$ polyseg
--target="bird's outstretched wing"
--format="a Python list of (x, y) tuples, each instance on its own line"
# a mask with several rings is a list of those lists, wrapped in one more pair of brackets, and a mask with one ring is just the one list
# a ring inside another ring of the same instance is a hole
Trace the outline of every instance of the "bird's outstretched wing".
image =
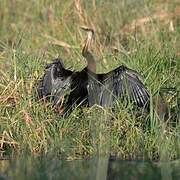
[(44, 74), (42, 78), (38, 83), (37, 87), (38, 97), (41, 98), (45, 98), (49, 97), (53, 100), (53, 104), (57, 104), (60, 98), (64, 95), (66, 90), (69, 88), (70, 88), (71, 82), (71, 76), (72, 72), (68, 70), (65, 69), (61, 61), (62, 60), (57, 59), (52, 62), (54, 63), (49, 64), (46, 66)]
[(145, 86), (138, 77), (140, 75), (135, 71), (130, 69), (124, 66), (119, 66), (119, 67), (112, 71), (104, 75), (102, 83), (105, 87), (105, 88), (109, 88), (110, 91), (112, 91), (114, 96), (116, 97), (129, 98), (131, 102), (140, 107), (142, 107), (146, 106), (149, 102), (149, 94)]

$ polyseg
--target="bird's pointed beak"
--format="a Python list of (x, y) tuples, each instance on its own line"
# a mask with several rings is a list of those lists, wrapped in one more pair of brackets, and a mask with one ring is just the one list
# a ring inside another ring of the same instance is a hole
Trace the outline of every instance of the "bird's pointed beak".
[(94, 34), (94, 29), (90, 27), (86, 26), (81, 26), (80, 28), (85, 31), (87, 32), (91, 31), (89, 32), (93, 32), (91, 33)]

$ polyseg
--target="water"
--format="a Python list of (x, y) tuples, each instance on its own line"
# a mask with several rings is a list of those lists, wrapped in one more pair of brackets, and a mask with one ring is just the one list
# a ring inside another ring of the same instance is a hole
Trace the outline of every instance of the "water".
[(110, 179), (114, 180), (118, 179), (123, 180), (151, 180), (161, 180), (159, 179), (168, 180), (176, 180), (180, 179), (180, 160), (169, 162), (161, 162), (157, 163), (137, 161), (108, 160), (108, 162), (106, 158), (95, 158), (80, 160), (67, 161), (63, 160), (53, 157), (17, 157), (19, 158), (4, 159), (0, 160), (0, 180), (32, 180), (36, 179), (49, 180), (54, 180), (58, 179), (65, 180), (73, 180), (104, 179)]

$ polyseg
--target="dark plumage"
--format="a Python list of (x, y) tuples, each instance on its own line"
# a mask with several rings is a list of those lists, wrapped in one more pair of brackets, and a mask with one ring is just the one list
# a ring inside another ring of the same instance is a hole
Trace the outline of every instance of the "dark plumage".
[(38, 83), (37, 90), (39, 98), (51, 99), (54, 105), (59, 105), (65, 96), (64, 108), (66, 109), (73, 106), (73, 105), (77, 105), (83, 102), (91, 106), (94, 104), (98, 104), (103, 106), (107, 106), (111, 107), (114, 101), (117, 97), (124, 98), (128, 99), (136, 105), (142, 107), (147, 103), (149, 99), (149, 95), (142, 82), (139, 80), (137, 72), (128, 68), (124, 66), (120, 66), (114, 70), (106, 74), (96, 74), (90, 71), (86, 68), (79, 72), (75, 72), (65, 69), (61, 59), (55, 59), (52, 63), (46, 66), (44, 74), (42, 78)]
[(75, 104), (79, 104), (86, 100), (87, 103), (87, 76), (86, 71), (77, 72), (73, 72), (69, 70), (65, 69), (61, 59), (55, 59), (52, 63), (46, 66), (45, 71), (45, 72), (42, 78), (38, 83), (37, 87), (38, 97), (41, 98), (51, 99), (53, 103), (53, 105), (57, 105), (56, 106), (60, 104), (64, 97), (68, 97), (65, 100), (64, 108), (66, 109), (70, 107)]
[(124, 66), (119, 66), (119, 67), (105, 74), (97, 74), (90, 72), (89, 73), (89, 83), (88, 88), (89, 96), (89, 101), (91, 105), (96, 104), (98, 104), (102, 106), (112, 106), (113, 103), (118, 97), (122, 99), (128, 99), (132, 102), (139, 107), (143, 107), (144, 106), (148, 103), (149, 99), (149, 95), (143, 83), (139, 80), (137, 72), (128, 68)]

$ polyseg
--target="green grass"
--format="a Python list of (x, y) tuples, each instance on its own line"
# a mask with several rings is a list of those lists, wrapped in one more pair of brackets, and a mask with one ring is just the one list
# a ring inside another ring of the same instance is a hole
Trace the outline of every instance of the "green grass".
[[(12, 2), (3, 0), (0, 5), (0, 128), (0, 152), (31, 153), (35, 154), (54, 153), (68, 159), (80, 158), (98, 153), (108, 153), (102, 149), (107, 150), (123, 159), (139, 159), (148, 158), (154, 160), (159, 159), (163, 160), (180, 158), (180, 131), (178, 102), (180, 86), (179, 76), (180, 72), (180, 40), (179, 13), (180, 5), (178, 1), (168, 2), (152, 0), (121, 1), (115, 0), (111, 1), (96, 0), (94, 7), (92, 1), (83, 1), (81, 5), (83, 17), (77, 9), (73, 0), (63, 2), (46, 0), (32, 1), (34, 0)], [(145, 83), (152, 97), (163, 88), (175, 88), (170, 92), (165, 91), (164, 96), (172, 113), (172, 118), (165, 121), (159, 119), (155, 111), (155, 102), (151, 101), (151, 110), (149, 114), (137, 115), (130, 107), (124, 107), (122, 103), (117, 103), (114, 112), (104, 110), (97, 106), (90, 108), (84, 107), (83, 109), (78, 107), (67, 117), (55, 113), (50, 104), (35, 100), (34, 87), (38, 80), (42, 76), (45, 64), (51, 62), (53, 58), (59, 56), (63, 58), (66, 67), (75, 70), (81, 70), (86, 63), (81, 54), (82, 45), (85, 35), (80, 29), (80, 25), (93, 25), (96, 29), (96, 41), (93, 50), (99, 56), (98, 67), (98, 72), (106, 72), (118, 65), (123, 64), (140, 72)], [(62, 42), (69, 44), (72, 48), (62, 47)], [(111, 123), (108, 122), (106, 117), (112, 118)]]

